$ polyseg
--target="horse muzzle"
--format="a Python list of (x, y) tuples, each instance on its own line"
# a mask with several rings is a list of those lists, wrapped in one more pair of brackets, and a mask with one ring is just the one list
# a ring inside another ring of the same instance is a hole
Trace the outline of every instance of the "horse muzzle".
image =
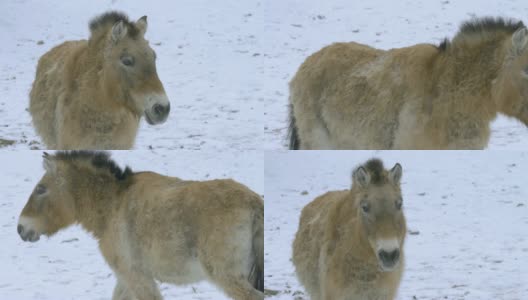
[(381, 270), (387, 272), (389, 272), (393, 270), (398, 266), (400, 257), (400, 251), (399, 249), (395, 249), (390, 251), (382, 250), (378, 251), (377, 255), (380, 263)]
[(149, 97), (149, 107), (145, 111), (145, 118), (147, 122), (151, 125), (155, 125), (164, 123), (167, 119), (170, 112), (170, 103), (165, 95), (158, 95)]
[(40, 234), (39, 234), (35, 231), (24, 226), (20, 224), (17, 227), (17, 229), (18, 233), (23, 241), (35, 242), (39, 240), (40, 238)]

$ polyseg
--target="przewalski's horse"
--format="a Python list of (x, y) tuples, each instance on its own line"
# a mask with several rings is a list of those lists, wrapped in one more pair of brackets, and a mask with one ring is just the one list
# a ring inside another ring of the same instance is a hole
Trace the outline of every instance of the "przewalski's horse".
[(260, 197), (245, 186), (232, 180), (187, 181), (150, 172), (133, 173), (128, 167), (123, 170), (112, 161), (107, 153), (81, 152), (59, 152), (54, 155), (44, 155), (45, 174), (33, 191), (19, 218), (18, 233), (24, 241), (36, 242), (41, 235), (50, 236), (74, 223), (80, 224), (99, 241), (100, 250), (117, 277), (117, 284), (114, 290), (113, 299), (130, 299), (147, 300), (162, 299), (155, 280), (176, 284), (187, 284), (207, 279), (223, 289), (225, 293), (234, 299), (263, 299), (263, 202)]
[(48, 148), (53, 149), (130, 149), (134, 144), (138, 129), (140, 119), (143, 114), (149, 124), (161, 124), (167, 119), (170, 109), (170, 104), (156, 70), (156, 55), (144, 37), (147, 27), (147, 16), (131, 23), (126, 15), (116, 12), (108, 12), (90, 21), (90, 40), (68, 41), (52, 49), (40, 58), (37, 68), (36, 76), (30, 95), (30, 110), (34, 127)]
[(406, 223), (402, 208), (402, 197), (400, 187), (402, 168), (398, 163), (389, 171), (385, 170), (381, 161), (374, 159), (359, 167), (353, 173), (353, 182), (351, 190), (329, 192), (317, 198), (302, 210), (299, 227), (293, 245), (293, 260), (299, 280), (304, 285), (312, 300), (381, 300), (394, 299), (401, 279), (404, 266), (404, 243), (406, 232)]
[(295, 149), (482, 149), (487, 146), (490, 135), (490, 124), (500, 112), (528, 124), (528, 31), (523, 23), (497, 18), (481, 18), (464, 23), (451, 41), (446, 40), (439, 45), (423, 44), (385, 51), (356, 43), (337, 43), (324, 48), (307, 58), (300, 68), (290, 84), (290, 148)]

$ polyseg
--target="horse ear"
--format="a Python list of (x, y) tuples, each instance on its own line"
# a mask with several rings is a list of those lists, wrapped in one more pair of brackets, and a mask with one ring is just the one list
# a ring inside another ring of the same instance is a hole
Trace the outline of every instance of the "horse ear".
[(370, 176), (363, 166), (361, 166), (354, 170), (352, 177), (353, 177), (353, 184), (358, 184), (363, 187), (367, 187), (370, 182)]
[(120, 40), (126, 36), (127, 32), (127, 28), (123, 21), (118, 21), (120, 22), (115, 23), (112, 28), (112, 41), (115, 43), (119, 42)]
[(514, 32), (512, 36), (512, 47), (514, 51), (514, 53), (518, 53), (518, 54), (522, 53), (528, 44), (528, 29), (526, 28), (521, 28)]
[(402, 168), (400, 164), (398, 163), (396, 163), (394, 167), (389, 171), (389, 179), (392, 183), (397, 184), (399, 184), (402, 176)]
[(44, 152), (43, 157), (43, 166), (46, 171), (51, 173), (55, 172), (56, 168), (55, 162), (52, 158), (48, 153)]
[(137, 20), (136, 22), (136, 26), (140, 31), (142, 35), (144, 35), (147, 29), (148, 25), (147, 20), (147, 16), (144, 16)]

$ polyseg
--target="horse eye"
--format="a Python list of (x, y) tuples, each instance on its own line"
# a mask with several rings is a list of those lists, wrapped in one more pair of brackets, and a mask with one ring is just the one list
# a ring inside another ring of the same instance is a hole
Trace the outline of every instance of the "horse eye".
[(367, 203), (361, 203), (361, 207), (363, 212), (366, 213), (368, 213), (370, 210), (370, 205)]
[(36, 189), (35, 190), (36, 194), (40, 195), (44, 194), (47, 190), (46, 187), (45, 187), (42, 185), (37, 185)]
[(126, 66), (133, 66), (134, 64), (134, 58), (131, 56), (125, 56), (121, 57), (121, 62)]

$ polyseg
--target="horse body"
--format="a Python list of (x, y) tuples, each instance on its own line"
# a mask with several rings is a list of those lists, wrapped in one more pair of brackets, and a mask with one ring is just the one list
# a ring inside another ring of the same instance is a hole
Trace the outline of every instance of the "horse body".
[(111, 12), (94, 19), (91, 24), (92, 33), (89, 40), (69, 41), (55, 47), (40, 58), (37, 68), (36, 76), (30, 95), (30, 111), (36, 131), (42, 138), (44, 143), (51, 149), (130, 149), (134, 144), (141, 116), (144, 115), (150, 124), (164, 123), (168, 115), (170, 105), (155, 70), (154, 53), (142, 36), (146, 30), (146, 17), (131, 23), (126, 16), (115, 12)]
[[(79, 158), (67, 158), (73, 154), (59, 154), (60, 158), (48, 156), (47, 172), (39, 184), (47, 189), (44, 200), (36, 190), (21, 214), (19, 232), (24, 240), (35, 241), (35, 235), (45, 234), (50, 235), (74, 222), (79, 223), (99, 240), (100, 250), (117, 277), (117, 284), (114, 291), (113, 299), (162, 299), (155, 280), (179, 285), (192, 283), (203, 280), (209, 280), (218, 286), (233, 299), (263, 299), (262, 289), (263, 279), (263, 203), (260, 197), (243, 185), (232, 180), (187, 181), (150, 172), (143, 172), (125, 175), (119, 181), (102, 175), (101, 164), (85, 153)], [(56, 208), (39, 208), (37, 203), (52, 197)], [(94, 169), (97, 174), (78, 174), (81, 168)], [(55, 190), (57, 181), (62, 181), (65, 192)], [(51, 218), (58, 224), (51, 229), (47, 228)], [(65, 178), (66, 174), (73, 176), (71, 180)]]
[[(158, 195), (145, 195), (145, 191), (150, 189), (150, 182), (143, 177), (159, 175), (144, 173), (138, 175), (137, 181), (142, 183), (134, 185), (122, 196), (128, 199), (126, 206), (116, 212), (116, 226), (109, 228), (109, 232), (103, 235), (100, 242), (102, 252), (119, 279), (130, 284), (127, 275), (136, 276), (138, 271), (142, 274), (150, 274), (149, 278), (178, 285), (187, 284), (209, 279), (224, 289), (226, 293), (235, 299), (259, 299), (257, 292), (248, 280), (256, 255), (252, 247), (254, 233), (261, 229), (257, 223), (263, 219), (257, 215), (263, 212), (259, 197), (245, 187), (231, 180), (217, 180), (205, 182), (188, 182), (175, 179), (171, 187), (160, 191)], [(230, 194), (234, 197), (225, 198), (225, 194)], [(201, 213), (195, 214), (198, 207)], [(115, 247), (115, 242), (122, 247)], [(149, 290), (145, 285), (142, 290)], [(121, 256), (122, 251), (128, 254)], [(151, 296), (156, 293), (152, 290)]]
[[(528, 35), (522, 23), (513, 25), (496, 24), (488, 20), (490, 24), (482, 25), (479, 33), (463, 28), (453, 41), (442, 46), (423, 44), (385, 51), (356, 43), (337, 43), (324, 48), (307, 58), (290, 83), (291, 135), (291, 148), (308, 149), (481, 149), (487, 146), (490, 135), (489, 125), (499, 112), (512, 116), (526, 123), (528, 118), (523, 108), (528, 102), (525, 83), (518, 81), (524, 76), (518, 67), (526, 64), (523, 55)], [(513, 77), (516, 81), (513, 85), (505, 82)], [(514, 36), (520, 39), (516, 44)]]
[[(387, 196), (389, 203), (398, 198), (395, 187), (391, 185), (383, 187), (369, 187), (380, 190), (372, 192), (376, 195), (372, 204), (372, 214), (376, 215), (373, 221), (365, 222), (365, 217), (360, 210), (362, 203), (368, 196), (358, 191), (362, 188), (353, 187), (353, 190), (329, 192), (317, 198), (303, 209), (298, 230), (293, 245), (293, 260), (299, 280), (305, 287), (312, 300), (332, 299), (339, 300), (383, 300), (394, 299), (402, 276), (404, 265), (403, 244), (405, 236), (405, 220), (400, 211), (391, 211), (392, 217), (386, 217), (391, 208), (382, 209), (385, 204), (375, 203), (385, 201), (378, 198), (381, 194)], [(392, 250), (398, 249), (399, 256), (397, 262), (389, 270), (385, 270), (380, 260), (380, 252), (385, 246)]]

